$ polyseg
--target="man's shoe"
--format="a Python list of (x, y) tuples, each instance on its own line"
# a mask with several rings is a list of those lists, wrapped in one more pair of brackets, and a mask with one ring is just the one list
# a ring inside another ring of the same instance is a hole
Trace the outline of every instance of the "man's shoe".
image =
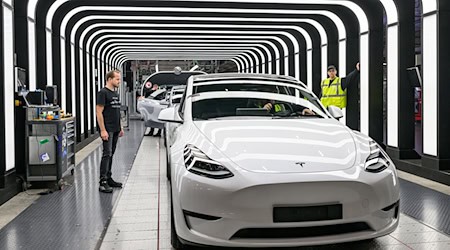
[(102, 181), (100, 182), (99, 191), (101, 192), (108, 193), (112, 193), (113, 191), (112, 187), (110, 185), (109, 186), (107, 181)]
[(111, 187), (123, 188), (122, 187), (122, 183), (114, 181), (111, 177), (109, 180), (108, 178), (107, 184)]

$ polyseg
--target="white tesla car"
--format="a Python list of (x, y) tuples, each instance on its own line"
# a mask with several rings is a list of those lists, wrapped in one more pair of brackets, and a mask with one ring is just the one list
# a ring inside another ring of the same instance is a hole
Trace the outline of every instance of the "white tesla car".
[[(181, 99), (183, 96), (184, 91), (186, 87), (185, 85), (181, 85), (179, 86), (174, 86), (171, 90), (167, 96), (168, 107), (172, 107), (178, 105), (181, 101)], [(172, 143), (172, 136), (174, 129), (179, 125), (176, 123), (165, 123), (164, 128), (164, 145), (169, 148)]]
[(172, 200), (172, 245), (176, 248), (181, 248), (185, 245), (199, 245), (237, 247), (283, 247), (337, 243), (375, 238), (391, 233), (396, 229), (399, 221), (399, 187), (395, 166), (380, 146), (369, 137), (351, 130), (336, 119), (343, 115), (335, 106), (326, 111), (314, 94), (307, 90), (305, 85), (288, 77), (246, 74), (217, 74), (191, 77), (180, 106), (163, 110), (159, 116), (161, 120), (180, 124), (172, 134), (173, 143), (170, 148), (170, 161)]
[[(166, 148), (166, 156), (167, 162), (170, 162), (169, 158), (170, 152), (170, 148), (173, 142), (172, 137), (176, 128), (179, 126), (179, 123), (172, 123), (168, 122), (170, 123), (164, 123), (163, 137), (164, 139), (164, 145)], [(178, 106), (183, 96), (186, 87), (185, 85), (182, 85), (178, 86), (174, 86), (171, 90), (168, 96), (168, 107), (174, 107)], [(170, 179), (169, 163), (168, 165), (167, 163), (167, 178)]]
[[(166, 71), (160, 71), (162, 72), (157, 72), (149, 76), (141, 87), (140, 94), (141, 98), (137, 101), (137, 108), (145, 122), (146, 127), (162, 129), (164, 128), (164, 123), (158, 120), (158, 116), (160, 111), (168, 107), (169, 103), (169, 95), (172, 88), (181, 85), (185, 85), (187, 80), (190, 76), (207, 74), (201, 71), (182, 71), (178, 72)], [(158, 87), (160, 89), (154, 89), (154, 87)]]
[(164, 123), (158, 120), (158, 116), (160, 112), (168, 106), (168, 103), (166, 99), (167, 91), (166, 89), (158, 89), (146, 98), (143, 98), (137, 101), (137, 109), (143, 117), (146, 127), (156, 128), (161, 129), (164, 127)]

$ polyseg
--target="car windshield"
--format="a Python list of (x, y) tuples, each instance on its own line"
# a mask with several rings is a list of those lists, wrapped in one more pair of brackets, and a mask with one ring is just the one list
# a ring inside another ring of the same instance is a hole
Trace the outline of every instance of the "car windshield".
[(236, 92), (232, 93), (216, 92), (197, 94), (192, 97), (192, 116), (194, 120), (203, 120), (219, 118), (254, 117), (268, 117), (274, 119), (314, 118), (329, 118), (321, 107), (317, 107), (316, 105), (305, 98), (275, 94), (252, 92)]
[[(195, 104), (198, 110), (204, 109), (202, 105), (208, 105), (212, 108), (217, 105), (223, 105), (223, 107), (218, 107), (219, 111), (216, 115), (212, 114), (204, 114), (203, 116), (219, 117), (224, 116), (240, 116), (244, 115), (253, 116), (265, 115), (261, 112), (254, 109), (263, 108), (269, 111), (267, 115), (285, 117), (295, 117), (299, 113), (303, 114), (304, 108), (312, 109), (311, 104), (319, 112), (307, 112), (310, 116), (319, 113), (318, 117), (327, 117), (326, 113), (320, 103), (317, 97), (306, 89), (300, 84), (289, 83), (273, 81), (251, 80), (244, 81), (238, 80), (218, 80), (216, 81), (194, 83), (193, 90), (193, 95), (203, 95), (207, 93), (223, 93), (227, 97), (245, 93), (252, 95), (257, 94), (257, 98), (247, 98), (249, 100), (243, 100), (247, 97), (245, 94), (240, 98), (231, 101), (231, 104), (235, 100), (238, 105), (234, 107), (226, 102), (233, 98), (225, 98), (228, 100), (209, 100)], [(261, 94), (277, 95), (278, 101), (268, 99), (258, 99)], [(219, 109), (227, 109), (224, 113)], [(302, 98), (302, 103), (297, 102)], [(236, 113), (236, 109), (240, 110)], [(243, 109), (247, 109), (244, 113)]]

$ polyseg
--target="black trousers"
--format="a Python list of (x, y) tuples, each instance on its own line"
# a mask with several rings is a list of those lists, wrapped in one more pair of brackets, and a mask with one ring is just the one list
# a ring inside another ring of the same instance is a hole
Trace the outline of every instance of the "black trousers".
[(108, 132), (109, 136), (107, 141), (103, 141), (103, 152), (100, 167), (100, 180), (106, 180), (110, 178), (111, 178), (112, 174), (111, 170), (112, 164), (113, 156), (115, 152), (120, 132)]

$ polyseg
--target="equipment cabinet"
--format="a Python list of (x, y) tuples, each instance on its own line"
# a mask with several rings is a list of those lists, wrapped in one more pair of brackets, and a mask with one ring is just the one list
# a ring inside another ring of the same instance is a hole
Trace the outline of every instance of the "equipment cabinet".
[(27, 153), (25, 155), (27, 164), (26, 169), (26, 176), (27, 182), (40, 181), (57, 181), (61, 180), (63, 176), (67, 175), (69, 172), (73, 174), (75, 165), (75, 126), (75, 120), (73, 116), (70, 118), (64, 118), (57, 120), (26, 120), (26, 142), (25, 140)]

